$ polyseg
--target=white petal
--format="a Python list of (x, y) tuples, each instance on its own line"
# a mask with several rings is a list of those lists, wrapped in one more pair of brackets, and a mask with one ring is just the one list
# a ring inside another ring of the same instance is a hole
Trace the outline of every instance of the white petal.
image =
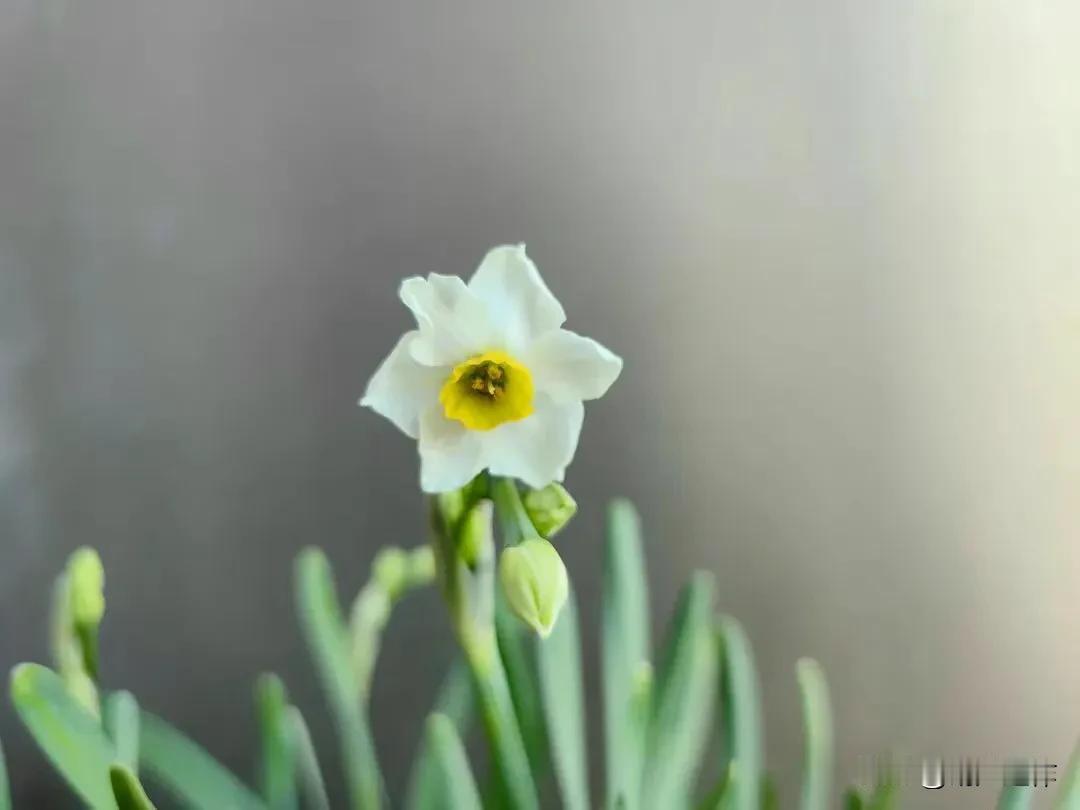
[(416, 362), (411, 353), (411, 347), (419, 337), (419, 332), (413, 330), (403, 335), (390, 353), (375, 371), (359, 404), (371, 408), (391, 421), (408, 436), (416, 438), (419, 432), (419, 418), (422, 411), (438, 401), (438, 394), (442, 381), (449, 375), (449, 369), (429, 367)]
[(535, 412), (526, 419), (505, 424), (483, 435), (485, 457), (491, 474), (518, 478), (532, 488), (541, 488), (554, 481), (561, 481), (576, 449), (583, 421), (584, 407), (580, 401), (557, 404), (544, 394), (538, 394), (534, 402)]
[(562, 306), (545, 285), (536, 267), (526, 254), (524, 245), (497, 247), (488, 252), (469, 283), (469, 289), (488, 305), (491, 318), (505, 340), (507, 345), (500, 347), (511, 351), (519, 350), (531, 340), (548, 331), (558, 328), (567, 319)]
[(521, 358), (532, 374), (536, 390), (546, 393), (556, 402), (596, 399), (603, 396), (621, 372), (623, 360), (596, 341), (562, 329), (546, 334), (531, 345)]
[(411, 345), (412, 356), (421, 364), (436, 366), (452, 365), (490, 348), (493, 326), (488, 315), (488, 307), (459, 277), (431, 274), (426, 278), (412, 277), (403, 281), (399, 294), (401, 299), (416, 317), (421, 337)]
[(446, 418), (441, 405), (437, 404), (421, 413), (420, 421), (419, 450), (421, 461), (421, 490), (430, 493), (446, 492), (462, 487), (480, 472), (484, 466), (481, 441), (477, 432), (467, 430), (461, 423)]

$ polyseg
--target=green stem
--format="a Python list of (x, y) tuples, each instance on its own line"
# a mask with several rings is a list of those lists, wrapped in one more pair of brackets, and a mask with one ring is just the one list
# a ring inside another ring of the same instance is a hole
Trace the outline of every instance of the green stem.
[[(434, 501), (434, 545), (439, 574), (454, 629), (471, 672), (498, 780), (507, 805), (514, 810), (538, 810), (539, 801), (495, 634), (495, 553), (492, 529), (492, 502), (483, 499), (462, 509), (454, 500), (443, 497)], [(492, 495), (501, 489), (501, 481), (494, 481)], [(503, 488), (500, 497), (506, 498), (508, 494)]]
[(513, 479), (504, 477), (491, 478), (490, 489), (505, 546), (515, 545), (528, 538), (539, 536), (523, 505), (520, 493)]
[(483, 722), (496, 766), (499, 784), (509, 806), (515, 810), (536, 810), (539, 806), (536, 789), (515, 711), (506, 674), (493, 634), (487, 632), (473, 636), (464, 646), (466, 657), (473, 675)]

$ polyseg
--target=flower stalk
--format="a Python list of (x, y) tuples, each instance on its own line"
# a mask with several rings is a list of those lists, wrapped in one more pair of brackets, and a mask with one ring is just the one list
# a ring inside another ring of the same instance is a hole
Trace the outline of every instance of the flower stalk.
[(540, 805), (496, 638), (495, 625), (495, 552), (492, 522), (494, 507), (482, 487), (433, 498), (433, 544), (440, 581), (454, 630), (473, 678), (482, 720), (492, 753), (499, 788), (507, 805), (516, 810), (535, 810)]

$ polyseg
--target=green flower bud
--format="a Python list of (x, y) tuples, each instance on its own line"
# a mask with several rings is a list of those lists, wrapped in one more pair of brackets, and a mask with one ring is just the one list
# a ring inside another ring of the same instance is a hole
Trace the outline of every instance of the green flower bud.
[(552, 483), (542, 489), (536, 490), (528, 490), (523, 497), (524, 507), (531, 521), (541, 536), (550, 539), (567, 524), (577, 511), (577, 504), (567, 490), (560, 483)]
[(458, 555), (463, 562), (471, 568), (475, 568), (481, 559), (491, 554), (493, 547), (492, 513), (493, 509), (491, 501), (482, 501), (475, 505), (465, 517), (461, 527), (457, 550)]
[(530, 538), (503, 551), (499, 566), (500, 581), (509, 606), (520, 619), (530, 626), (544, 639), (549, 635), (568, 596), (568, 579), (565, 567), (554, 546), (546, 540), (539, 538)]
[(396, 547), (387, 547), (378, 552), (372, 564), (372, 575), (374, 579), (390, 599), (397, 599), (408, 585), (409, 571), (409, 555), (401, 549)]
[(75, 627), (85, 629), (95, 629), (102, 619), (105, 611), (104, 586), (104, 569), (96, 551), (88, 547), (83, 547), (74, 552), (68, 560), (68, 581), (71, 617)]
[(436, 574), (435, 556), (432, 547), (427, 545), (416, 548), (409, 553), (409, 581), (414, 586), (424, 585), (434, 581)]

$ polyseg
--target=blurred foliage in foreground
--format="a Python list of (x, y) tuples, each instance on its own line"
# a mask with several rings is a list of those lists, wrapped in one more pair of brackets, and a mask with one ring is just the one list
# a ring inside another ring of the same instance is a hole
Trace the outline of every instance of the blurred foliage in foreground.
[[(475, 534), (453, 537), (458, 558), (440, 561), (439, 542), (411, 551), (387, 549), (376, 558), (371, 578), (344, 613), (325, 555), (315, 548), (300, 553), (295, 571), (296, 609), (336, 727), (349, 808), (375, 810), (389, 806), (368, 721), (370, 687), (383, 629), (397, 600), (439, 579), (454, 609), (464, 657), (450, 668), (425, 727), (404, 806), (410, 810), (563, 807), (573, 810), (602, 807), (606, 810), (754, 810), (797, 806), (803, 810), (884, 810), (898, 806), (898, 788), (887, 775), (865, 795), (851, 788), (839, 802), (832, 791), (833, 731), (827, 684), (818, 663), (802, 658), (794, 669), (802, 700), (805, 744), (801, 795), (779, 798), (765, 770), (759, 685), (749, 641), (735, 618), (713, 615), (713, 577), (699, 572), (686, 584), (659, 648), (653, 648), (638, 518), (628, 502), (611, 507), (602, 593), (602, 712), (605, 747), (602, 799), (592, 794), (587, 766), (584, 695), (578, 617), (572, 592), (547, 639), (538, 637), (512, 616), (494, 583), (490, 500), (480, 504), (457, 504), (457, 520)], [(259, 762), (254, 788), (245, 784), (174, 727), (140, 707), (129, 691), (106, 691), (100, 683), (96, 633), (104, 612), (102, 568), (94, 551), (80, 548), (56, 583), (52, 627), (53, 669), (27, 662), (14, 668), (10, 681), (11, 699), (27, 730), (75, 794), (94, 810), (148, 810), (158, 789), (184, 806), (200, 810), (330, 808), (319, 759), (304, 720), (278, 677), (265, 673), (255, 683)], [(490, 749), (491, 773), (475, 774), (462, 743), (477, 723), (484, 728)], [(1062, 782), (1055, 808), (1080, 809), (1080, 770), (1074, 761)], [(1033, 789), (1012, 788), (1001, 796), (999, 808), (1028, 808)], [(11, 806), (0, 752), (0, 810)], [(436, 505), (436, 524), (450, 525)]]

